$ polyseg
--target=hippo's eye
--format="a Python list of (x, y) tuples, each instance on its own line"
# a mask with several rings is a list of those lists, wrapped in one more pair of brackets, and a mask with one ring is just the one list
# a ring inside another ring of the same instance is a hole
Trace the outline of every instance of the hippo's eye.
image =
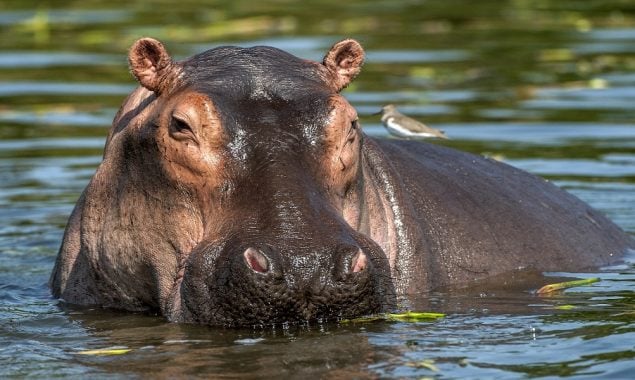
[(174, 117), (173, 120), (173, 126), (175, 131), (178, 132), (185, 132), (192, 131), (191, 127), (189, 126), (187, 122), (181, 119)]
[(170, 125), (170, 133), (175, 139), (180, 140), (191, 140), (196, 143), (197, 143), (196, 137), (191, 126), (189, 124), (185, 119), (177, 116), (173, 116)]
[(355, 140), (357, 130), (359, 127), (358, 119), (356, 119), (351, 122), (351, 125), (346, 138), (346, 144), (350, 143)]

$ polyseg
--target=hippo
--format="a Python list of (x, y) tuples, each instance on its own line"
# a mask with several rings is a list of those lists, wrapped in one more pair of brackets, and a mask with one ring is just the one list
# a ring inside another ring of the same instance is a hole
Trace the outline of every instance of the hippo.
[(170, 321), (223, 326), (255, 326), (337, 320), (393, 310), (406, 298), (449, 286), (462, 286), (493, 276), (527, 270), (548, 271), (582, 271), (614, 263), (635, 245), (633, 238), (587, 204), (545, 180), (501, 162), (426, 142), (375, 139), (364, 134), (356, 111), (340, 92), (360, 73), (365, 53), (359, 42), (348, 38), (333, 45), (321, 62), (301, 59), (274, 47), (218, 47), (179, 61), (173, 60), (162, 43), (149, 37), (135, 41), (128, 55), (131, 72), (140, 84), (126, 99), (114, 119), (105, 144), (103, 160), (80, 197), (70, 217), (50, 280), (53, 295), (64, 303), (160, 314)]

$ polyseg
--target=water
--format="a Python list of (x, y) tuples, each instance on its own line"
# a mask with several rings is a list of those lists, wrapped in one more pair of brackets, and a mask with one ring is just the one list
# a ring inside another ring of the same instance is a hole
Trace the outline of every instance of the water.
[[(296, 3), (283, 1), (161, 1), (150, 7), (143, 1), (42, 2), (27, 0), (4, 0), (0, 6), (0, 264), (0, 376), (44, 378), (56, 376), (102, 378), (145, 377), (282, 378), (498, 378), (548, 377), (629, 378), (635, 371), (635, 268), (631, 262), (591, 274), (550, 273), (554, 282), (562, 276), (601, 277), (600, 283), (569, 290), (552, 298), (532, 295), (532, 285), (474, 286), (468, 291), (436, 293), (420, 302), (427, 310), (447, 313), (442, 320), (415, 323), (387, 322), (283, 326), (272, 330), (228, 329), (169, 324), (160, 317), (86, 309), (60, 309), (46, 285), (71, 208), (99, 162), (108, 126), (121, 101), (134, 85), (125, 65), (126, 48), (140, 35), (161, 38), (174, 55), (181, 58), (219, 44), (274, 45), (306, 58), (320, 60), (332, 43), (346, 36), (360, 39), (368, 53), (362, 74), (345, 93), (360, 112), (363, 127), (369, 135), (386, 136), (373, 112), (390, 102), (431, 125), (445, 130), (452, 139), (445, 145), (497, 158), (552, 180), (599, 209), (632, 235), (635, 231), (635, 12), (630, 3), (616, 0), (479, 1), (455, 0)], [(83, 355), (84, 350), (114, 348), (130, 349), (119, 355)]]

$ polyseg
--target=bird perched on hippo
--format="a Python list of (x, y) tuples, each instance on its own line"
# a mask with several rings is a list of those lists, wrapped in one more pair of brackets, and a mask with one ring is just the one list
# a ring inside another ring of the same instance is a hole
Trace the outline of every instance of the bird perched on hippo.
[(547, 181), (510, 166), (464, 152), (420, 142), (374, 139), (363, 133), (355, 108), (339, 93), (360, 73), (365, 54), (359, 43), (350, 39), (336, 43), (320, 62), (305, 60), (273, 47), (218, 47), (176, 62), (159, 41), (146, 37), (135, 42), (128, 53), (131, 71), (141, 85), (128, 96), (115, 117), (106, 142), (103, 160), (72, 211), (50, 282), (52, 293), (67, 303), (160, 313), (170, 321), (232, 326), (346, 318), (393, 309), (397, 299), (449, 285), (459, 285), (517, 270), (578, 271), (614, 263), (626, 249), (635, 247), (635, 241), (596, 210)]
[(433, 138), (448, 139), (444, 131), (439, 130), (428, 126), (427, 125), (401, 113), (397, 109), (395, 105), (389, 104), (384, 106), (383, 106), (379, 114), (381, 114), (381, 122), (388, 131), (392, 135), (404, 138), (413, 139), (422, 139)]

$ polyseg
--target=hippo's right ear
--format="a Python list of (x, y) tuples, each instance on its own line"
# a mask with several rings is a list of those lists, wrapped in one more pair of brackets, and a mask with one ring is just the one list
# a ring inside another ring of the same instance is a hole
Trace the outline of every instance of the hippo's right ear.
[(365, 53), (361, 45), (356, 40), (350, 39), (345, 39), (335, 44), (329, 51), (324, 58), (323, 63), (334, 77), (333, 87), (339, 92), (344, 88), (360, 73), (364, 60)]
[(154, 92), (158, 95), (172, 85), (172, 80), (178, 76), (178, 65), (174, 63), (161, 42), (151, 38), (143, 38), (136, 41), (130, 49), (128, 58), (131, 71), (142, 86)]

